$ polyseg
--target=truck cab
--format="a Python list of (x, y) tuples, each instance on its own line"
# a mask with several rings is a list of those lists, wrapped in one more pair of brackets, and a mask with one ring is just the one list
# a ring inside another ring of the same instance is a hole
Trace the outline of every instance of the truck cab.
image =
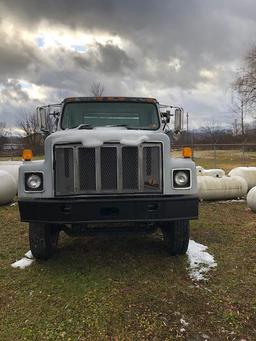
[[(157, 100), (150, 98), (106, 97), (77, 97), (64, 99), (52, 112), (49, 106), (38, 108), (38, 119), (40, 130), (48, 134), (45, 143), (45, 160), (34, 162), (28, 158), (19, 169), (18, 199), (21, 221), (29, 222), (29, 238), (31, 251), (36, 259), (47, 259), (53, 255), (57, 245), (59, 232), (62, 230), (69, 235), (96, 235), (118, 233), (151, 233), (160, 227), (170, 254), (175, 255), (183, 254), (187, 251), (189, 239), (189, 220), (198, 218), (198, 202), (195, 164), (185, 152), (183, 159), (172, 157), (170, 139), (165, 132), (174, 107), (160, 105)], [(179, 107), (174, 112), (174, 124), (173, 135), (177, 134), (181, 128), (182, 111)]]

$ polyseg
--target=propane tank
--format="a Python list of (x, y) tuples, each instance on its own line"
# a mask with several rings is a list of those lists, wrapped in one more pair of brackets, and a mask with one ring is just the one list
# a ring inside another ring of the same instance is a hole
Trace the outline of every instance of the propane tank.
[(204, 169), (204, 168), (200, 166), (196, 166), (196, 171), (198, 176), (202, 175), (202, 173)]
[(5, 171), (1, 170), (0, 171), (0, 205), (6, 204), (12, 201), (16, 194), (17, 190), (17, 185), (15, 181), (15, 180), (11, 174)]
[(237, 176), (231, 177), (223, 176), (222, 178), (218, 178), (210, 176), (197, 176), (198, 188), (198, 195), (200, 199), (207, 200), (216, 200), (235, 199), (240, 198), (246, 196), (248, 186), (245, 180), (241, 177)]
[(18, 183), (18, 179), (19, 167), (24, 163), (21, 161), (0, 161), (0, 170), (6, 171), (12, 175), (16, 182), (16, 184)]
[(256, 212), (256, 185), (255, 187), (251, 188), (247, 195), (247, 206), (254, 212)]
[(196, 167), (197, 173), (197, 175), (200, 176), (210, 176), (219, 178), (225, 176), (225, 171), (222, 169), (204, 169), (203, 167), (199, 166)]
[(229, 172), (229, 176), (233, 177), (234, 176), (240, 176), (244, 178), (248, 185), (248, 190), (249, 190), (255, 186), (256, 186), (256, 167), (238, 167), (233, 169)]

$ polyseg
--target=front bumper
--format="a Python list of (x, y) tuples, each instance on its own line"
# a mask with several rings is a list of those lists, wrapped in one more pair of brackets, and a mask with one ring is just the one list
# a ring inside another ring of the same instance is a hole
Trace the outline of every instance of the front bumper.
[(160, 195), (158, 196), (108, 197), (104, 196), (100, 197), (87, 198), (39, 199), (19, 199), (19, 206), (21, 221), (28, 222), (58, 223), (59, 224), (84, 223), (113, 222), (155, 222), (175, 220), (189, 220), (198, 218), (198, 197), (193, 195), (166, 196)]

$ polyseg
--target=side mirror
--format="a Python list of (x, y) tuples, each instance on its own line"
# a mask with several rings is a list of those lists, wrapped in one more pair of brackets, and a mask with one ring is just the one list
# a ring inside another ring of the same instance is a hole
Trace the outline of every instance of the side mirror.
[(37, 109), (38, 131), (41, 132), (45, 133), (47, 135), (55, 131), (56, 131), (58, 123), (60, 112), (60, 105), (58, 104), (54, 104), (52, 105), (45, 106), (39, 107)]
[(37, 110), (38, 126), (38, 130), (44, 132), (49, 132), (48, 121), (48, 111), (46, 107), (38, 107)]
[(175, 110), (174, 123), (174, 131), (175, 133), (179, 133), (183, 128), (183, 110), (179, 108)]
[(165, 123), (166, 124), (170, 122), (170, 120), (171, 114), (169, 110), (168, 110), (165, 112), (161, 113), (161, 114), (163, 118), (162, 123)]

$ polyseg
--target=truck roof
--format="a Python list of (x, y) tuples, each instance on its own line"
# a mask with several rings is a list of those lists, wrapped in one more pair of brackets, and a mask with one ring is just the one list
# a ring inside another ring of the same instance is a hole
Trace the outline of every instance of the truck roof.
[(158, 103), (158, 101), (154, 98), (134, 97), (104, 97), (98, 96), (100, 97), (69, 97), (64, 99), (62, 103), (73, 102), (118, 102), (135, 102), (154, 103)]

